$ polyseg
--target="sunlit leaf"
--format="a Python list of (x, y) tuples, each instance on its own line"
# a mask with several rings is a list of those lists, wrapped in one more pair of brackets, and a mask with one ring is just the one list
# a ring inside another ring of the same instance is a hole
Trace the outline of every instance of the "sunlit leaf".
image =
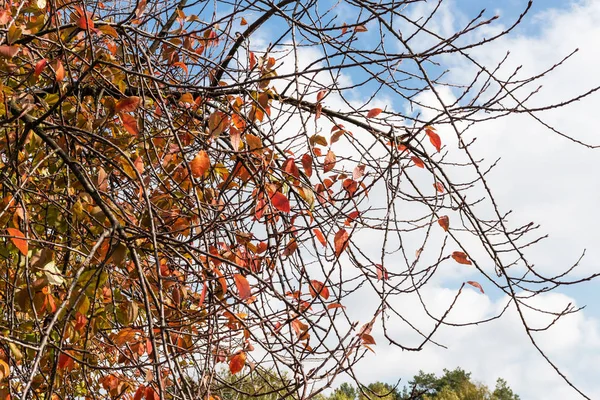
[(318, 241), (325, 247), (327, 246), (327, 242), (325, 237), (322, 232), (319, 228), (315, 228), (314, 227), (313, 232)]
[(278, 191), (279, 192), (275, 192), (271, 198), (271, 202), (276, 209), (283, 212), (289, 213), (290, 211), (290, 203), (287, 197), (282, 193)]
[(229, 363), (229, 367), (231, 375), (232, 374), (236, 374), (241, 371), (244, 367), (246, 362), (246, 353), (244, 352), (239, 352), (232, 357)]
[(198, 153), (190, 163), (191, 170), (194, 177), (199, 178), (203, 177), (210, 167), (210, 159), (208, 153), (204, 150), (198, 151)]
[(461, 264), (470, 265), (473, 263), (468, 259), (467, 255), (464, 252), (456, 251), (452, 253), (452, 258), (457, 262)]
[(315, 280), (311, 280), (310, 283), (309, 287), (309, 291), (312, 297), (315, 298), (318, 296), (326, 300), (328, 299), (330, 295), (329, 290), (322, 282)]
[(137, 96), (129, 96), (131, 97), (126, 97), (118, 101), (115, 107), (115, 112), (132, 112), (136, 110), (139, 106), (140, 104), (141, 98)]
[(478, 282), (472, 281), (467, 281), (466, 283), (480, 290), (481, 293), (484, 294), (484, 291), (482, 287)]
[(378, 116), (382, 111), (382, 109), (380, 108), (372, 108), (367, 114), (367, 118), (373, 118)]
[(438, 134), (434, 132), (431, 128), (426, 128), (426, 133), (430, 140), (431, 144), (435, 147), (438, 152), (441, 150), (441, 140)]
[(334, 152), (330, 150), (329, 150), (324, 160), (323, 171), (326, 172), (333, 170), (336, 164), (336, 156)]
[(7, 228), (8, 233), (11, 237), (10, 239), (11, 241), (23, 255), (27, 255), (28, 251), (28, 244), (24, 234), (18, 229), (14, 228)]

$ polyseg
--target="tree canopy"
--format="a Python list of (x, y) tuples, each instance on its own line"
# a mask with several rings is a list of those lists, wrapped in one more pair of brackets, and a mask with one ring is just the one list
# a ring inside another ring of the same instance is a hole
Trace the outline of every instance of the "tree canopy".
[[(497, 18), (482, 12), (453, 34), (440, 35), (434, 25), (437, 9), (422, 1), (236, 0), (88, 0), (8, 0), (0, 8), (0, 223), (2, 242), (0, 249), (0, 397), (26, 399), (210, 399), (224, 387), (244, 392), (244, 386), (232, 385), (217, 372), (224, 366), (237, 380), (259, 369), (279, 377), (276, 397), (310, 398), (318, 394), (340, 374), (348, 374), (380, 338), (409, 352), (436, 343), (439, 327), (484, 323), (448, 320), (452, 308), (466, 293), (496, 291), (521, 317), (523, 328), (538, 349), (533, 332), (548, 328), (529, 323), (528, 312), (544, 314), (554, 321), (577, 310), (570, 306), (560, 310), (530, 309), (529, 298), (579, 280), (569, 278), (573, 265), (557, 276), (546, 276), (527, 259), (526, 248), (540, 239), (534, 223), (510, 220), (496, 200), (485, 176), (496, 165), (473, 152), (471, 132), (482, 122), (520, 113), (542, 121), (537, 112), (566, 105), (587, 95), (535, 108), (527, 105), (545, 73), (526, 77), (505, 71), (502, 65), (482, 65), (470, 52), (510, 33), (527, 14), (530, 3), (517, 20), (489, 36), (479, 32)], [(477, 271), (478, 279), (460, 284), (444, 311), (430, 310), (421, 293), (439, 269), (448, 264)], [(418, 327), (398, 306), (406, 296), (418, 296), (431, 324)], [(457, 57), (473, 71), (471, 81), (456, 81), (445, 72), (448, 57)], [(402, 325), (418, 337), (410, 341), (389, 327)], [(428, 396), (453, 396), (428, 385)]]

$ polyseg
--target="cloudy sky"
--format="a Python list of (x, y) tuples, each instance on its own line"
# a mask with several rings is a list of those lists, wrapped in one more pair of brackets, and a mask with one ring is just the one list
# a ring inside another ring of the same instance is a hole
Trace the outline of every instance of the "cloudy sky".
[[(520, 115), (479, 124), (468, 132), (466, 140), (477, 137), (474, 153), (491, 161), (501, 157), (499, 165), (487, 178), (503, 213), (512, 209), (511, 220), (525, 224), (532, 220), (541, 225), (540, 233), (549, 237), (527, 251), (528, 259), (546, 275), (560, 273), (576, 262), (585, 250), (585, 256), (570, 278), (580, 278), (600, 271), (600, 213), (596, 212), (600, 201), (600, 149), (589, 149), (550, 131), (528, 116)], [(430, 344), (421, 353), (405, 352), (387, 345), (381, 331), (374, 328), (373, 334), (377, 341), (376, 354), (369, 354), (356, 370), (358, 379), (366, 383), (380, 380), (403, 385), (420, 370), (437, 373), (459, 367), (471, 372), (474, 379), (493, 387), (498, 376), (504, 378), (523, 400), (583, 398), (564, 382), (532, 346), (515, 311), (511, 309), (500, 319), (487, 324), (462, 328), (442, 328), (435, 337), (447, 350)], [(530, 101), (529, 106), (542, 106), (573, 97), (600, 85), (600, 0), (537, 0), (521, 25), (510, 35), (469, 53), (482, 64), (493, 67), (510, 51), (504, 70), (511, 72), (521, 65), (520, 77), (529, 76), (542, 72), (575, 50), (579, 50), (570, 60), (543, 79), (541, 91)], [(539, 345), (568, 378), (590, 398), (600, 398), (600, 380), (596, 374), (600, 361), (600, 279), (564, 288), (536, 298), (533, 306), (559, 311), (569, 304), (587, 307), (577, 314), (565, 317), (548, 331), (536, 335)], [(497, 14), (500, 18), (496, 23), (480, 31), (481, 37), (489, 37), (511, 24), (526, 7), (528, 0), (447, 0), (429, 26), (444, 36), (454, 33), (486, 7), (488, 17)], [(600, 146), (599, 120), (600, 110), (600, 92), (578, 102), (539, 115), (546, 123), (578, 140)], [(454, 297), (462, 281), (480, 279), (473, 270), (457, 267), (450, 267), (439, 272), (422, 294), (432, 311), (442, 313)], [(487, 289), (485, 295), (471, 289), (466, 290), (452, 313), (454, 321), (471, 321), (495, 316), (507, 302), (501, 292)], [(431, 322), (423, 312), (417, 298), (402, 297), (398, 309), (418, 325), (428, 326)], [(468, 82), (476, 72), (460, 58), (450, 57), (442, 61), (450, 70), (449, 81)], [(399, 109), (392, 96), (374, 99), (369, 107)], [(410, 343), (415, 333), (405, 328), (391, 326), (392, 336)], [(359, 311), (372, 312), (377, 305), (377, 298), (371, 304), (362, 296), (353, 302)], [(301, 64), (320, 57), (318, 50), (302, 49)], [(530, 322), (542, 327), (549, 319), (539, 315), (530, 315)], [(437, 2), (420, 3), (412, 12), (423, 13)], [(435, 99), (424, 93), (419, 100), (434, 105)], [(454, 133), (440, 131), (445, 145)], [(453, 93), (441, 89), (442, 95), (451, 100)], [(328, 107), (335, 108), (336, 100), (328, 98)], [(356, 76), (341, 76), (350, 83)], [(357, 98), (357, 105), (364, 105), (364, 99)], [(344, 7), (342, 2), (338, 11), (343, 15)], [(263, 41), (268, 44), (270, 37), (266, 34)], [(364, 238), (376, 242), (379, 237)], [(292, 62), (281, 68), (292, 68)]]
[[(540, 222), (542, 232), (550, 235), (529, 253), (536, 266), (546, 272), (558, 272), (573, 264), (586, 249), (586, 254), (574, 276), (581, 276), (600, 271), (600, 213), (596, 212), (600, 201), (600, 150), (590, 150), (549, 132), (532, 119), (519, 116), (481, 124), (469, 133), (477, 138), (477, 153), (491, 160), (502, 156), (502, 161), (488, 181), (504, 211), (513, 210), (513, 220)], [(400, 377), (404, 382), (421, 369), (427, 372), (438, 372), (459, 366), (472, 372), (474, 379), (493, 387), (497, 377), (503, 377), (523, 399), (572, 399), (583, 398), (565, 384), (531, 345), (515, 312), (511, 311), (501, 320), (479, 326), (445, 329), (436, 335), (448, 349), (430, 346), (420, 353), (405, 352), (385, 345), (383, 338), (378, 342), (376, 354), (371, 354), (358, 368), (358, 377), (367, 382), (379, 380), (394, 382)], [(547, 104), (579, 94), (600, 84), (598, 69), (600, 65), (600, 1), (570, 1), (538, 0), (522, 26), (514, 34), (473, 53), (484, 65), (493, 65), (510, 50), (508, 70), (521, 64), (523, 76), (543, 71), (577, 48), (579, 52), (566, 64), (544, 79), (542, 91), (532, 104)], [(538, 298), (537, 305), (557, 310), (569, 303), (588, 306), (581, 312), (565, 318), (547, 332), (537, 335), (540, 345), (568, 377), (590, 398), (600, 398), (600, 381), (597, 370), (600, 360), (600, 281), (570, 287)], [(591, 144), (600, 144), (599, 123), (600, 93), (564, 108), (544, 113), (543, 119), (553, 126)], [(446, 2), (438, 18), (437, 29), (452, 31), (484, 7), (501, 16), (500, 22), (490, 33), (522, 11), (527, 1), (456, 0)], [(461, 301), (455, 311), (466, 319), (475, 319), (495, 315), (505, 303), (505, 298), (494, 295), (481, 295), (472, 290)], [(427, 289), (430, 306), (442, 308), (454, 298), (456, 286), (440, 278)], [(458, 62), (452, 71), (454, 79), (469, 79), (473, 72)], [(421, 309), (414, 299), (406, 299), (402, 307), (408, 312)], [(400, 330), (394, 336), (411, 335)], [(413, 311), (416, 320), (420, 311)]]

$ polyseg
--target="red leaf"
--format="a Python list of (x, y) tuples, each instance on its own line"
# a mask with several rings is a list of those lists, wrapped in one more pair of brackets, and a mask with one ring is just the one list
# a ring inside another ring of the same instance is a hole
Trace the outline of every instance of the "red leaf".
[(248, 24), (247, 20), (243, 17), (242, 16), (240, 23), (241, 26), (244, 26)]
[(419, 158), (415, 156), (412, 156), (411, 159), (416, 166), (420, 168), (425, 168), (425, 165), (423, 161)]
[(434, 184), (434, 188), (438, 191), (437, 192), (443, 193), (444, 191), (444, 187), (442, 183), (441, 182), (437, 182)]
[(10, 239), (11, 241), (23, 255), (27, 255), (28, 251), (28, 244), (23, 233), (18, 229), (12, 228), (7, 228), (7, 230), (10, 236), (12, 236)]
[(311, 177), (312, 173), (312, 162), (313, 160), (311, 155), (307, 153), (302, 156), (301, 161), (304, 171), (307, 176), (307, 177)]
[(43, 58), (36, 63), (34, 71), (34, 75), (37, 77), (40, 75), (47, 64), (48, 63), (47, 59)]
[(482, 294), (484, 294), (484, 291), (482, 287), (478, 282), (472, 281), (467, 281), (466, 283), (474, 287), (479, 289)]
[(146, 400), (158, 400), (160, 397), (156, 391), (155, 390), (155, 389), (150, 386), (148, 386), (145, 390), (145, 396)]
[(197, 178), (203, 177), (210, 167), (210, 159), (207, 152), (203, 150), (201, 150), (190, 163), (190, 166), (193, 176)]
[(204, 282), (199, 301), (199, 307), (202, 307), (204, 303), (207, 291), (207, 286), (206, 282)]
[(229, 366), (231, 374), (235, 374), (241, 371), (243, 368), (246, 362), (246, 353), (244, 352), (239, 352), (238, 354), (234, 355), (231, 359), (229, 363)]
[(345, 222), (345, 226), (350, 226), (351, 222), (352, 222), (359, 216), (359, 212), (358, 211), (354, 211), (349, 214), (348, 214), (347, 218)]
[(146, 387), (143, 385), (141, 385), (137, 390), (135, 393), (133, 400), (142, 400), (143, 396), (144, 396)]
[(325, 247), (327, 246), (327, 242), (322, 232), (319, 228), (314, 228), (313, 231), (318, 241)]
[(295, 159), (293, 157), (289, 157), (284, 163), (282, 167), (284, 171), (292, 176), (297, 179), (299, 178), (299, 171), (295, 163)]
[(348, 245), (349, 235), (345, 229), (341, 229), (341, 230), (337, 232), (334, 238), (334, 243), (336, 256), (339, 257), (346, 248)]
[(378, 108), (374, 108), (370, 110), (367, 115), (367, 118), (373, 118), (379, 115), (382, 111), (382, 109)]
[(315, 280), (311, 280), (310, 282), (309, 291), (312, 297), (315, 298), (319, 296), (325, 300), (329, 298), (330, 294), (328, 289), (322, 282)]
[(432, 144), (436, 149), (439, 152), (441, 148), (441, 140), (438, 134), (433, 131), (432, 129), (428, 128), (426, 130), (426, 134), (427, 134)]
[(330, 150), (329, 150), (325, 158), (324, 163), (324, 172), (328, 172), (332, 170), (335, 166), (336, 162), (336, 156), (334, 152)]
[(85, 30), (90, 29), (94, 29), (94, 23), (92, 19), (87, 12), (83, 12), (77, 21), (77, 25), (80, 29)]
[(271, 197), (271, 201), (273, 205), (277, 210), (288, 213), (290, 212), (290, 203), (288, 199), (285, 195), (278, 191)]
[(122, 119), (123, 126), (131, 135), (136, 136), (139, 134), (138, 119), (128, 114), (121, 113), (120, 115), (121, 121)]
[(467, 256), (465, 253), (458, 251), (456, 251), (452, 253), (452, 258), (457, 262), (460, 264), (470, 265), (473, 263), (469, 260), (468, 260)]
[(327, 306), (327, 310), (328, 309), (345, 308), (346, 308), (346, 307), (339, 303), (332, 303)]
[(439, 218), (438, 223), (446, 232), (449, 230), (449, 217), (447, 216), (443, 216)]
[(377, 279), (380, 280), (387, 280), (389, 279), (389, 275), (387, 269), (380, 264), (375, 264), (377, 275)]
[(250, 52), (249, 55), (249, 64), (251, 71), (255, 67), (257, 62), (256, 59), (256, 58), (253, 52)]
[(131, 97), (126, 97), (118, 101), (115, 107), (115, 112), (132, 112), (136, 110), (139, 106), (141, 100), (140, 97), (136, 96), (129, 96)]
[(248, 281), (243, 275), (239, 274), (234, 274), (234, 278), (235, 284), (239, 294), (240, 298), (244, 300), (250, 297), (251, 295), (251, 291), (250, 286)]
[(60, 369), (69, 371), (73, 369), (75, 365), (75, 360), (67, 353), (62, 353), (59, 355), (58, 362), (58, 368)]

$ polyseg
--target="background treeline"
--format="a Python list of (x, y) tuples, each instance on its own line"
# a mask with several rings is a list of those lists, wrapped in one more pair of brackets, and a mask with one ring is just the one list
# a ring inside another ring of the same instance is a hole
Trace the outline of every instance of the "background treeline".
[[(485, 385), (472, 380), (471, 373), (467, 372), (460, 368), (452, 370), (444, 370), (443, 375), (439, 376), (421, 371), (410, 380), (407, 385), (402, 386), (379, 382), (357, 387), (347, 383), (343, 383), (328, 395), (319, 394), (313, 398), (319, 400), (365, 400), (369, 399), (392, 400), (520, 400), (519, 396), (513, 392), (504, 379), (499, 377), (493, 389)], [(234, 377), (229, 374), (224, 376), (216, 393), (223, 400), (239, 400), (256, 399), (271, 400), (301, 397), (298, 391), (294, 389), (294, 381), (279, 376), (273, 372), (256, 370), (242, 378)]]

